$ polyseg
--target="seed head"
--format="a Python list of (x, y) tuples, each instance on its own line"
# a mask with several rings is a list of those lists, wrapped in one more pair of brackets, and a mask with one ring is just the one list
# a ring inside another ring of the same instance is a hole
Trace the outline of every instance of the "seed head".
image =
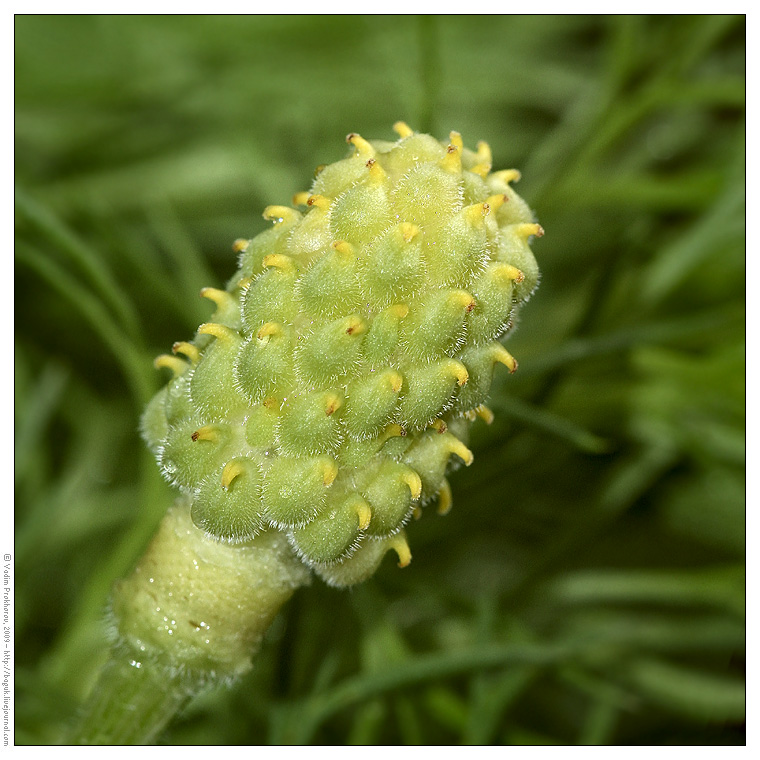
[(469, 151), (456, 131), (443, 142), (396, 122), (396, 143), (367, 141), (355, 132), (348, 135), (349, 157), (319, 170), (310, 189), (293, 195), (294, 206), (269, 205), (262, 214), (273, 226), (251, 240), (235, 240), (240, 266), (226, 289), (204, 288), (201, 295), (215, 303), (216, 311), (191, 340), (178, 342), (155, 362), (174, 374), (143, 415), (143, 433), (165, 476), (191, 499), (194, 524), (222, 542), (247, 542), (263, 531), (283, 531), (302, 560), (331, 585), (355, 584), (373, 573), (388, 549), (394, 549), (403, 567), (412, 559), (403, 526), (435, 498), (442, 514), (452, 506), (446, 472), (474, 458), (466, 443), (470, 423), (494, 418), (484, 405), (498, 364), (514, 372), (518, 364), (499, 342), (516, 322), (517, 312), (538, 284), (538, 269), (528, 243), (544, 232), (509, 183), (520, 179), (517, 170), (491, 171), (492, 153), (486, 142)]

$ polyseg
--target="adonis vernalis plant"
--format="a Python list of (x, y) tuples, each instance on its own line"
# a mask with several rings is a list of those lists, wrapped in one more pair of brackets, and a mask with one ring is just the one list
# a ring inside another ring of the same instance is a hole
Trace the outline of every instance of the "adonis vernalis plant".
[(444, 143), (398, 122), (396, 142), (370, 141), (350, 133), (350, 157), (319, 169), (310, 190), (294, 196), (292, 206), (268, 206), (263, 213), (273, 226), (255, 238), (234, 243), (240, 264), (225, 289), (205, 288), (201, 294), (215, 303), (217, 312), (188, 340), (178, 342), (155, 363), (174, 375), (148, 405), (142, 420), (142, 432), (164, 475), (181, 493), (134, 572), (116, 586), (113, 602), (114, 649), (81, 720), (76, 740), (89, 743), (150, 742), (184, 702), (207, 684), (246, 673), (262, 636), (282, 604), (314, 574), (333, 586), (346, 587), (370, 578), (390, 549), (404, 568), (412, 560), (404, 526), (431, 505), (444, 514), (453, 502), (446, 474), (474, 458), (467, 446), (470, 424), (493, 417), (486, 404), (494, 372), (501, 365), (513, 373), (518, 364), (499, 341), (515, 327), (520, 307), (538, 285), (538, 269), (528, 242), (544, 232), (510, 184), (520, 178), (516, 170), (492, 171), (490, 146), (482, 142), (469, 151), (456, 131)]

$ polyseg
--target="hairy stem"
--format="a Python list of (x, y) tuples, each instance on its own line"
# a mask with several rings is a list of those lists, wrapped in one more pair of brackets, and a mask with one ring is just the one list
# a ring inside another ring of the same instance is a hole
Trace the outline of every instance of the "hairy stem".
[(116, 641), (109, 658), (70, 738), (72, 744), (145, 744), (153, 741), (173, 716), (182, 709), (192, 697), (210, 685), (240, 676), (251, 668), (251, 659), (275, 615), (298, 587), (308, 582), (309, 573), (294, 555), (285, 537), (278, 532), (264, 533), (252, 541), (236, 545), (224, 544), (209, 538), (192, 524), (186, 502), (180, 500), (166, 515), (154, 539), (131, 575), (116, 585), (113, 606)]
[(69, 744), (104, 745), (136, 745), (153, 743), (173, 717), (180, 712), (194, 695), (194, 691), (178, 677), (171, 677), (157, 668), (143, 667), (142, 663), (114, 655), (101, 672), (99, 679), (69, 740)]

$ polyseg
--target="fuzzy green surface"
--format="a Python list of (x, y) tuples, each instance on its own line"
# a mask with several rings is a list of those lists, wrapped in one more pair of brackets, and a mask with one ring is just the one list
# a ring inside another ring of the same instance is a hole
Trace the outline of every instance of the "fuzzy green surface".
[[(401, 532), (411, 515), (442, 492), (451, 500), (445, 474), (453, 454), (470, 465), (472, 457), (463, 440), (446, 431), (455, 421), (464, 431), (489, 396), (495, 365), (502, 363), (514, 372), (515, 362), (496, 340), (509, 332), (537, 282), (538, 268), (528, 243), (543, 232), (525, 203), (509, 188), (509, 175), (493, 170), (491, 149), (479, 142), (476, 152), (465, 148), (458, 132), (441, 142), (400, 125), (398, 141), (380, 143), (349, 134), (349, 157), (320, 169), (310, 191), (296, 200), (303, 209), (274, 205), (263, 211), (274, 227), (249, 240), (238, 240), (239, 268), (224, 291), (212, 291), (217, 310), (190, 341), (174, 344), (174, 354), (157, 359), (175, 375), (148, 405), (142, 419), (143, 436), (167, 480), (187, 495), (194, 523), (211, 537), (235, 544), (270, 529), (286, 534), (302, 561), (331, 585), (353, 585), (372, 576), (384, 549), (397, 547), (402, 565), (408, 564), (408, 549)], [(425, 492), (420, 475), (410, 464), (426, 427), (445, 437), (447, 445), (426, 447)], [(175, 400), (185, 390), (184, 416)]]
[[(388, 126), (397, 118), (442, 140), (455, 127), (470, 141), (487, 139), (497, 167), (519, 167), (524, 177), (514, 188), (536, 209), (547, 234), (540, 242), (541, 284), (507, 345), (520, 370), (495, 376), (491, 396), (495, 422), (472, 425), (473, 466), (452, 474), (453, 508), (406, 525), (414, 562), (402, 571), (387, 557), (371, 580), (347, 593), (318, 583), (297, 593), (265, 639), (253, 673), (191, 705), (159, 741), (170, 744), (525, 744), (716, 745), (744, 743), (744, 108), (745, 26), (742, 17), (433, 17), (130, 17), (16, 17), (16, 458), (15, 617), (15, 725), (18, 744), (56, 742), (89, 685), (106, 649), (102, 623), (111, 585), (129, 573), (175, 496), (142, 442), (136, 421), (163, 381), (150, 362), (213, 316), (216, 306), (197, 292), (231, 277), (231, 240), (276, 230), (258, 216), (267, 203), (289, 204), (293, 193), (307, 189), (311, 170), (346, 156), (340, 137), (352, 130), (394, 141)], [(269, 434), (270, 412), (265, 406), (241, 434), (254, 447)], [(374, 338), (375, 357), (381, 366), (396, 317), (385, 312), (388, 329)], [(185, 418), (189, 396), (182, 388), (171, 390), (173, 419)], [(348, 464), (367, 455), (360, 441), (340, 455)]]

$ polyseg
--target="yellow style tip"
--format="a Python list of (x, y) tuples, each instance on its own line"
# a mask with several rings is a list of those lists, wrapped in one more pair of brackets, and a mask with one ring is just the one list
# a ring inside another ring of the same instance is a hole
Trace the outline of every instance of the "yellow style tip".
[(325, 487), (331, 486), (335, 480), (338, 474), (338, 467), (333, 461), (328, 461), (323, 464), (323, 483)]
[(402, 437), (406, 435), (406, 433), (402, 426), (397, 423), (390, 423), (383, 431), (379, 437), (383, 443), (393, 437)]
[(392, 129), (403, 139), (412, 136), (414, 132), (409, 126), (409, 125), (402, 121), (398, 121), (393, 124)]
[(503, 205), (509, 200), (509, 196), (505, 194), (498, 194), (490, 196), (486, 201), (486, 202), (494, 213)]
[(492, 152), (489, 144), (485, 141), (481, 140), (476, 144), (476, 156), (479, 162), (491, 164), (493, 159)]
[(545, 232), (541, 225), (534, 223), (523, 223), (515, 225), (515, 233), (520, 237), (527, 241), (529, 237), (534, 236), (539, 238), (544, 236)]
[(388, 376), (388, 380), (391, 390), (395, 393), (399, 393), (403, 385), (403, 378), (402, 374), (397, 371), (392, 371)]
[(513, 265), (500, 263), (494, 266), (494, 272), (497, 278), (498, 278), (512, 282), (521, 283), (524, 281), (525, 277), (524, 273)]
[(420, 231), (418, 226), (408, 222), (402, 222), (398, 228), (405, 243), (409, 243), (418, 235)]
[(394, 536), (390, 539), (389, 546), (395, 551), (398, 556), (398, 567), (402, 568), (406, 567), (410, 564), (412, 557), (408, 543), (403, 532)]
[(409, 312), (409, 306), (405, 304), (396, 304), (388, 308), (388, 313), (392, 316), (400, 320), (405, 318)]
[(192, 433), (191, 438), (193, 442), (202, 441), (207, 441), (215, 444), (219, 439), (219, 433), (213, 425), (206, 425), (198, 429)]
[(275, 205), (270, 205), (265, 208), (262, 215), (264, 219), (274, 222), (276, 224), (282, 223), (287, 221), (292, 222), (300, 218), (300, 213), (296, 210), (287, 206)]
[(462, 167), (461, 158), (461, 149), (453, 144), (449, 144), (446, 149), (446, 153), (441, 161), (441, 165), (444, 170), (453, 173), (460, 172)]
[(466, 221), (472, 225), (480, 225), (485, 217), (490, 213), (491, 207), (488, 201), (467, 206), (463, 211)]
[(165, 354), (163, 354), (156, 357), (153, 363), (155, 368), (158, 369), (168, 368), (173, 372), (176, 377), (184, 373), (188, 366), (186, 362), (176, 356)]
[(355, 252), (353, 246), (347, 242), (343, 240), (336, 240), (330, 245), (334, 250), (340, 254), (346, 257), (353, 257)]
[(370, 524), (372, 513), (370, 506), (363, 498), (354, 505), (354, 509), (357, 515), (359, 522), (358, 526), (359, 530), (365, 530)]
[(435, 430), (440, 434), (445, 433), (448, 429), (448, 427), (444, 420), (437, 418), (430, 423), (429, 427)]
[(217, 323), (204, 323), (199, 326), (197, 332), (199, 334), (211, 335), (220, 340), (229, 341), (238, 333), (225, 325)]
[(446, 479), (444, 478), (441, 486), (438, 492), (438, 498), (437, 513), (442, 516), (449, 513), (453, 505), (453, 498), (450, 485)]
[(486, 179), (492, 168), (492, 164), (487, 162), (479, 163), (472, 167), (469, 171), (479, 176), (483, 179)]
[(303, 191), (294, 194), (292, 198), (292, 202), (294, 206), (304, 206), (308, 205), (308, 200), (311, 195), (308, 191)]
[(234, 299), (228, 291), (210, 287), (203, 287), (200, 292), (200, 296), (209, 300), (216, 304), (217, 307), (229, 306)]
[(346, 138), (346, 142), (354, 146), (357, 150), (357, 154), (361, 157), (371, 158), (375, 155), (375, 151), (371, 144), (357, 133), (349, 133)]
[(494, 362), (502, 364), (508, 368), (511, 374), (515, 373), (518, 367), (518, 363), (510, 353), (499, 343), (495, 343), (493, 346), (492, 355)]
[(482, 419), (487, 425), (491, 425), (495, 418), (493, 411), (484, 405), (481, 404), (474, 410), (476, 415)]
[(365, 164), (369, 172), (370, 178), (375, 183), (379, 183), (385, 180), (387, 176), (379, 162), (374, 158), (369, 158)]
[(458, 290), (451, 293), (450, 300), (453, 305), (463, 309), (469, 314), (476, 306), (476, 302), (473, 296), (465, 290)]
[(262, 259), (262, 265), (265, 267), (274, 267), (284, 272), (292, 272), (295, 268), (294, 260), (289, 256), (282, 254), (269, 254)]
[(357, 315), (352, 316), (347, 318), (346, 323), (345, 321), (346, 327), (345, 334), (352, 336), (358, 336), (364, 333), (366, 329), (366, 323), (363, 318)]
[(182, 341), (178, 341), (173, 344), (172, 351), (175, 355), (179, 353), (187, 357), (193, 364), (197, 364), (200, 358), (200, 352), (196, 346), (188, 342)]
[(236, 478), (245, 473), (245, 469), (241, 462), (234, 459), (226, 464), (222, 472), (221, 479), (221, 485), (224, 490), (228, 490), (231, 484)]
[(502, 170), (494, 173), (492, 176), (498, 179), (507, 184), (514, 182), (518, 182), (521, 178), (521, 174), (519, 170), (515, 169), (510, 169), (506, 170)]
[(468, 382), (469, 374), (465, 366), (458, 360), (450, 359), (446, 367), (456, 380), (459, 387), (463, 386)]
[(330, 416), (336, 412), (342, 405), (343, 401), (341, 397), (337, 394), (333, 393), (329, 393), (325, 400), (325, 412), (326, 416)]
[(250, 242), (249, 240), (240, 238), (234, 241), (232, 245), (232, 249), (234, 253), (240, 253), (246, 250)]
[(308, 207), (315, 207), (325, 211), (329, 210), (331, 203), (330, 199), (325, 196), (317, 194), (309, 196), (306, 202)]
[(420, 497), (422, 489), (422, 482), (420, 476), (415, 471), (410, 469), (403, 473), (401, 477), (402, 481), (409, 487), (412, 499), (416, 501)]
[(452, 440), (450, 441), (448, 447), (449, 452), (459, 457), (463, 461), (465, 465), (469, 467), (474, 460), (474, 456), (471, 450), (457, 438), (452, 436)]
[(282, 334), (282, 327), (279, 323), (273, 322), (267, 322), (258, 329), (257, 338), (260, 340), (273, 336)]

